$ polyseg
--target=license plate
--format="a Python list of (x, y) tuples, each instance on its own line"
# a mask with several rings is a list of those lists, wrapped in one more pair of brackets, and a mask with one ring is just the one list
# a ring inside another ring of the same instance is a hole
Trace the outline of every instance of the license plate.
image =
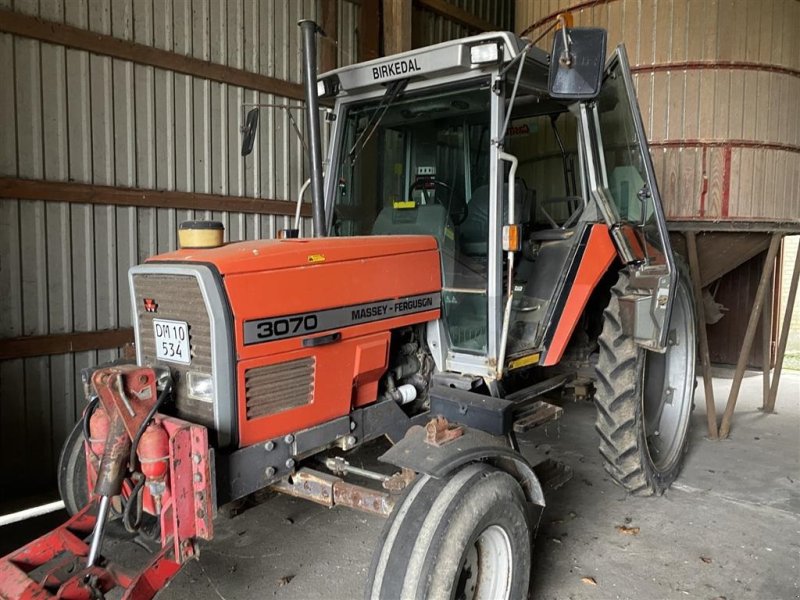
[(156, 349), (156, 358), (161, 360), (179, 363), (188, 365), (191, 361), (188, 328), (187, 322), (169, 320), (153, 319)]

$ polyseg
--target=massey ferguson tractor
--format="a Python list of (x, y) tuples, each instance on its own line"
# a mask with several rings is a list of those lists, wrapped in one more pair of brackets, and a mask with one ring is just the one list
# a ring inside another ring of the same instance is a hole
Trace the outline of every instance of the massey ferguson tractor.
[[(267, 488), (331, 506), (347, 506), (388, 517), (366, 579), (366, 599), (523, 599), (528, 595), (532, 566), (532, 541), (545, 500), (540, 469), (521, 455), (516, 436), (561, 415), (549, 393), (565, 387), (596, 402), (600, 453), (613, 480), (633, 494), (661, 494), (678, 475), (686, 448), (695, 377), (695, 308), (686, 275), (672, 251), (624, 46), (615, 49), (606, 63), (606, 31), (568, 27), (562, 17), (550, 55), (510, 32), (486, 33), (338, 69), (316, 77), (315, 23), (303, 21), (313, 238), (287, 228), (278, 239), (225, 243), (220, 223), (194, 222), (180, 226), (181, 249), (153, 257), (129, 271), (137, 360), (85, 370), (86, 410), (63, 449), (58, 483), (71, 520), (0, 561), (1, 598), (98, 598), (117, 586), (125, 598), (151, 598), (213, 535), (217, 509)], [(131, 573), (104, 553), (103, 539), (111, 520), (160, 540), (160, 550), (143, 569)], [(347, 453), (382, 436), (391, 442), (374, 471), (351, 466)], [(257, 107), (246, 119), (242, 153), (250, 153), (257, 133)], [(331, 131), (327, 160), (321, 161), (320, 113)]]

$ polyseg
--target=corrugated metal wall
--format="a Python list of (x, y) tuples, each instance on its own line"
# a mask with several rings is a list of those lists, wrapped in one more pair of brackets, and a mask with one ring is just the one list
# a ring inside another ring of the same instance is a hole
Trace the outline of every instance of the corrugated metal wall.
[[(239, 155), (242, 103), (301, 103), (264, 93), (7, 34), (0, 34), (0, 176), (239, 196), (294, 200), (306, 175), (303, 150), (284, 110), (267, 109), (263, 112), (255, 153), (245, 159)], [(130, 327), (130, 309), (126, 280), (127, 269), (150, 255), (175, 248), (177, 223), (190, 218), (212, 218), (224, 222), (229, 240), (272, 237), (277, 228), (288, 226), (288, 217), (235, 213), (75, 204), (0, 198), (0, 338)], [(298, 19), (319, 17), (321, 0), (287, 1), (277, 0), (0, 0), (0, 7), (181, 54), (294, 82), (302, 81)], [(60, 445), (82, 409), (83, 399), (78, 373), (81, 368), (116, 357), (116, 349), (0, 361), (0, 496), (18, 495), (50, 486)], [(338, 2), (338, 57), (341, 65), (355, 61), (358, 6), (349, 2)]]
[[(595, 0), (516, 0), (517, 30), (546, 21), (558, 12), (574, 6), (575, 25), (607, 27), (609, 50), (625, 41), (634, 74), (637, 92), (667, 213), (672, 219), (797, 221), (800, 225), (800, 120), (797, 116), (797, 100), (800, 90), (800, 4), (796, 0)], [(552, 38), (547, 36), (542, 44), (547, 48)]]
[[(467, 27), (421, 7), (415, 7), (414, 12), (413, 31), (414, 45), (419, 47), (468, 36), (476, 33)], [(491, 24), (498, 30), (513, 30), (514, 16), (514, 5), (513, 0), (449, 0), (449, 4), (465, 10)]]

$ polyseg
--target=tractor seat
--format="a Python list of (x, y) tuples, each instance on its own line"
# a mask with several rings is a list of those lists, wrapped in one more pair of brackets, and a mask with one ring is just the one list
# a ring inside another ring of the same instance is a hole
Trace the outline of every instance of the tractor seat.
[(387, 206), (382, 209), (373, 225), (372, 230), (372, 235), (430, 235), (436, 238), (440, 247), (445, 247), (446, 231), (449, 227), (452, 233), (452, 227), (445, 208), (437, 203), (430, 205), (421, 205), (411, 209), (395, 209), (391, 206)]
[[(460, 245), (462, 252), (473, 257), (484, 257), (488, 255), (489, 201), (489, 186), (485, 185), (477, 188), (473, 193), (468, 206), (468, 214), (466, 219), (460, 227)], [(517, 178), (515, 190), (516, 218), (516, 223), (527, 223), (530, 219), (534, 196), (534, 191), (528, 189), (523, 180)], [(508, 184), (503, 185), (503, 224), (508, 223)]]

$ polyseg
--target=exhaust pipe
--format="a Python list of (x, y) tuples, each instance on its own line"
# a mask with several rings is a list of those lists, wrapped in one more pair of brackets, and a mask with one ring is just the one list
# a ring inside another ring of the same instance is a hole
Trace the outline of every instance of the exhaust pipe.
[(297, 23), (302, 32), (302, 44), (304, 64), (304, 84), (306, 100), (306, 118), (310, 151), (309, 160), (310, 165), (313, 219), (314, 232), (316, 237), (323, 237), (327, 235), (324, 202), (319, 102), (317, 91), (316, 32), (321, 31), (316, 23), (311, 20), (302, 20)]

